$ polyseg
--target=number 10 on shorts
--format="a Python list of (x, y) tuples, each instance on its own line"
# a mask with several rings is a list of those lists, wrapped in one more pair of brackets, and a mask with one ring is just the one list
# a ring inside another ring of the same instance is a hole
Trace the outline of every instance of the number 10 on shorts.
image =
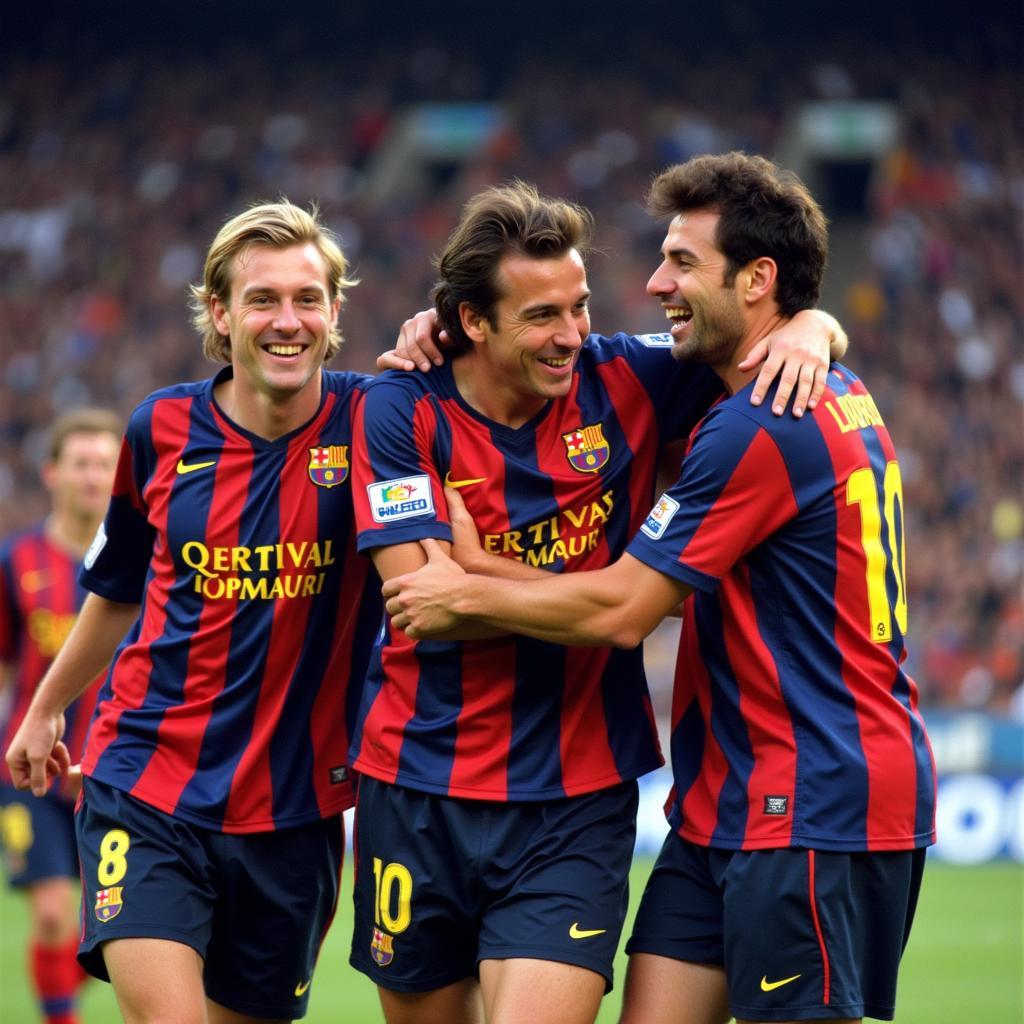
[[(400, 933), (408, 928), (411, 920), (411, 900), (413, 885), (411, 874), (404, 865), (394, 862), (384, 865), (380, 858), (373, 857), (373, 866), (375, 885), (375, 923), (394, 935)], [(396, 913), (392, 914), (392, 908), (397, 902)]]

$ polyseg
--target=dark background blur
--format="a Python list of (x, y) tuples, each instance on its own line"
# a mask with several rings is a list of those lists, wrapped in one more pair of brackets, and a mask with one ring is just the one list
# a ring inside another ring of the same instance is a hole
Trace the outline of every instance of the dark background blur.
[(589, 206), (597, 216), (599, 250), (591, 264), (594, 330), (661, 330), (664, 318), (643, 290), (664, 230), (644, 215), (640, 199), (654, 172), (701, 152), (739, 148), (773, 157), (807, 179), (832, 221), (832, 253), (823, 304), (842, 319), (852, 339), (848, 365), (865, 377), (898, 445), (907, 499), (911, 669), (928, 704), (1020, 712), (1024, 657), (1024, 294), (1021, 277), (1024, 152), (1020, 7), (990, 2), (930, 4), (927, 17), (879, 0), (849, 6), (738, 2), (711, 9), (641, 0), (614, 10), (577, 2), (340, 4), (297, 0), (294, 4), (185, 2), (145, 10), (122, 4), (36, 5), (4, 13), (0, 41), (0, 533), (23, 526), (47, 511), (38, 480), (43, 431), (57, 411), (88, 401), (127, 411), (153, 388), (210, 374), (186, 312), (186, 286), (199, 277), (206, 246), (222, 222), (249, 203), (285, 195), (295, 202), (317, 201), (362, 279), (341, 313), (346, 344), (335, 365), (369, 370), (407, 315), (425, 305), (432, 278), (431, 262), (467, 197), (482, 185), (518, 176)]

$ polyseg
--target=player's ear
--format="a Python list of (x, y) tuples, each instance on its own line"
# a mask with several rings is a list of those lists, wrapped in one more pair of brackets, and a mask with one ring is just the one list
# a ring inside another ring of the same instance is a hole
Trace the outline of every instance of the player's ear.
[(462, 302), (459, 306), (459, 315), (462, 328), (469, 339), (475, 343), (479, 343), (485, 340), (484, 325), (487, 319), (467, 302)]
[(230, 328), (227, 304), (223, 301), (217, 295), (213, 295), (209, 301), (211, 317), (215, 328), (223, 337), (230, 338)]
[(774, 291), (777, 278), (777, 265), (774, 260), (769, 257), (759, 257), (751, 261), (741, 272), (744, 284), (744, 297), (750, 302), (757, 302)]

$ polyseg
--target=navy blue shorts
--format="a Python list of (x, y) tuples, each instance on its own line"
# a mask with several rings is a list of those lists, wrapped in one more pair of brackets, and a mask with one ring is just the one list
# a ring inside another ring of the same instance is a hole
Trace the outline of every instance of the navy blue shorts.
[(738, 1018), (761, 1021), (869, 1017), (893, 1019), (898, 965), (911, 928), (925, 863), (925, 850), (870, 853), (851, 853), (788, 849), (749, 851), (717, 850), (695, 845), (673, 833), (667, 837), (644, 893), (626, 952), (649, 953), (685, 961), (725, 966), (732, 1013)]
[(581, 966), (602, 975), (611, 989), (613, 962), (627, 909), (629, 871), (636, 829), (637, 785), (633, 781), (591, 794), (551, 801), (502, 803), (443, 797), (391, 785), (363, 776), (359, 783), (355, 828), (355, 915), (350, 963), (384, 989), (406, 992), (430, 991), (474, 975), (482, 959), (537, 958)]
[(209, 999), (240, 1013), (261, 1017), (291, 1019), (305, 1015), (310, 982), (322, 941), (336, 908), (344, 845), (344, 826), (340, 814), (308, 825), (252, 834), (228, 834), (201, 828), (166, 814), (115, 789), (86, 778), (83, 799), (76, 818), (84, 890), (83, 937), (78, 959), (91, 975), (109, 981), (102, 955), (102, 943), (114, 939), (143, 936), (171, 940), (193, 947), (204, 960), (204, 986)]
[(78, 879), (79, 874), (75, 840), (73, 805), (71, 801), (51, 793), (39, 798), (7, 784), (0, 788), (0, 838), (9, 885), (14, 888), (23, 888), (47, 879), (63, 877)]

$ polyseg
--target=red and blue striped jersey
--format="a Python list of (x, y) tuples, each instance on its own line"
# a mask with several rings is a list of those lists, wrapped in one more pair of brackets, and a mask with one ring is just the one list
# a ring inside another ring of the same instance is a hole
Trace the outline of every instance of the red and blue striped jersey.
[(695, 589), (686, 602), (673, 701), (671, 752), (675, 785), (665, 810), (681, 836), (698, 844), (733, 849), (800, 847), (847, 851), (907, 850), (934, 842), (935, 771), (913, 681), (903, 669), (906, 604), (902, 490), (894, 446), (870, 395), (854, 373), (833, 363), (824, 396), (812, 415), (774, 417), (767, 402), (757, 409), (749, 404), (749, 387), (716, 405), (693, 433), (678, 482), (659, 499), (628, 549), (636, 558)]
[[(0, 547), (0, 659), (11, 667), (9, 713), (0, 732), (0, 750), (6, 750), (22, 720), (37, 686), (71, 629), (85, 596), (85, 590), (76, 582), (81, 562), (49, 538), (40, 523), (7, 539)], [(100, 679), (97, 679), (65, 712), (65, 742), (73, 763), (80, 761)], [(7, 783), (11, 781), (5, 760), (0, 765), (0, 779)]]
[[(569, 395), (551, 402), (526, 425), (513, 429), (483, 417), (460, 397), (450, 366), (420, 374), (384, 374), (370, 385), (357, 418), (354, 492), (360, 551), (431, 538), (452, 539), (442, 487), (446, 479), (458, 487), (488, 551), (554, 572), (597, 569), (617, 559), (649, 508), (659, 449), (664, 441), (685, 436), (721, 389), (716, 376), (703, 368), (681, 366), (672, 359), (668, 335), (590, 337), (580, 352)], [(520, 636), (468, 642), (413, 641), (385, 625), (364, 694), (364, 713), (352, 743), (356, 770), (388, 782), (449, 796), (501, 801), (554, 799), (609, 787), (652, 770), (662, 762), (639, 648), (564, 647)]]
[(352, 373), (323, 372), (322, 406), (307, 424), (271, 442), (234, 425), (213, 401), (213, 387), (230, 369), (214, 379), (159, 390), (139, 405), (130, 418), (109, 510), (100, 538), (87, 555), (82, 580), (87, 588), (112, 601), (141, 602), (141, 615), (116, 654), (100, 695), (83, 765), (85, 773), (173, 815), (208, 828), (241, 834), (297, 825), (340, 812), (354, 802), (346, 758), (361, 685), (381, 613), (379, 583), (368, 561), (356, 553), (349, 475), (353, 411), (366, 378)]

